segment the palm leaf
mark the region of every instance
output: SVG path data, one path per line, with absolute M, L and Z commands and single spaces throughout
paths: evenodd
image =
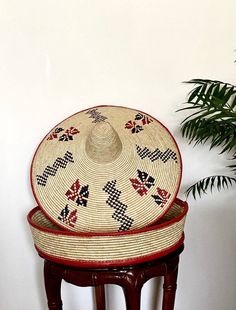
M 228 83 L 224 83 L 220 81 L 216 81 L 199 79 L 195 79 L 185 83 L 196 84 L 198 85 L 189 93 L 187 102 L 185 103 L 189 106 L 183 108 L 177 111 L 189 110 L 192 113 L 183 120 L 181 124 L 182 135 L 189 140 L 189 144 L 195 140 L 195 144 L 210 142 L 210 148 L 222 146 L 222 153 L 227 151 L 228 152 L 236 148 L 236 87 Z
M 212 107 L 212 103 L 214 103 L 218 106 L 224 107 L 227 106 L 228 101 L 233 99 L 234 98 L 235 98 L 236 91 L 236 87 L 233 85 L 219 81 L 199 79 L 194 79 L 184 83 L 188 83 L 197 85 L 189 94 L 187 103 L 188 102 L 193 104 L 201 102 L 202 105 Z
M 236 160 L 236 86 L 216 80 L 198 79 L 194 79 L 186 82 L 186 83 L 196 85 L 188 95 L 187 102 L 184 103 L 185 107 L 177 111 L 189 110 L 190 114 L 181 123 L 181 130 L 182 134 L 190 143 L 195 142 L 195 145 L 200 143 L 203 144 L 209 141 L 210 145 L 210 149 L 216 147 L 221 147 L 221 152 L 219 153 L 234 151 L 233 160 Z M 192 185 L 186 192 L 188 197 L 191 193 L 194 198 L 200 197 L 208 191 L 212 191 L 215 187 L 219 190 L 227 188 L 234 183 L 236 183 L 236 178 L 222 175 L 217 175 L 204 178 Z M 236 164 L 228 166 L 236 175 Z
M 210 176 L 202 179 L 197 182 L 187 189 L 186 194 L 187 198 L 190 194 L 192 194 L 194 199 L 198 198 L 196 196 L 201 197 L 202 195 L 207 193 L 208 190 L 212 191 L 215 186 L 217 187 L 218 191 L 228 188 L 233 185 L 234 182 L 236 185 L 236 178 L 231 177 L 222 175 L 216 175 L 214 176 Z
M 194 118 L 194 119 L 188 121 L 183 124 L 181 129 L 183 137 L 187 138 L 190 142 L 195 141 L 195 144 L 204 143 L 209 140 L 210 142 L 210 148 L 216 147 L 221 145 L 223 147 L 222 152 L 229 151 L 236 147 L 236 127 L 233 122 L 227 120 L 223 121 L 219 121 L 214 119 L 209 118 L 209 119 Z

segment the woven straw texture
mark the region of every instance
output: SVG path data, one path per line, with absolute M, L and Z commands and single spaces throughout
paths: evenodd
M 32 163 L 31 172 L 32 187 L 37 203 L 51 221 L 67 230 L 82 232 L 118 232 L 142 228 L 149 225 L 164 215 L 173 203 L 178 191 L 181 177 L 181 160 L 178 148 L 173 138 L 167 129 L 159 122 L 152 117 L 140 111 L 116 106 L 100 106 L 77 113 L 59 124 L 43 139 L 36 152 Z
M 134 263 L 138 263 L 144 261 L 150 257 L 155 258 L 159 257 L 171 251 L 183 242 L 183 231 L 188 205 L 177 198 L 176 202 L 164 216 L 154 225 L 148 228 L 136 231 L 122 233 L 98 234 L 89 234 L 63 231 L 48 220 L 39 208 L 35 208 L 29 213 L 28 218 L 36 248 L 41 256 L 48 259 L 70 265 L 78 266 L 83 265 L 89 266 L 102 265 L 100 266 Z

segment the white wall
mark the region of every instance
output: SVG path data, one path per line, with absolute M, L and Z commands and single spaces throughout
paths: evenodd
M 90 1 L 76 0 L 60 1 L 2 0 L 0 4 L 0 58 L 1 176 L 0 180 L 1 210 L 0 240 L 1 244 L 0 310 L 41 310 L 46 309 L 42 272 L 43 262 L 35 252 L 25 214 L 35 205 L 29 183 L 29 165 L 35 149 L 40 140 L 55 124 L 71 114 L 87 107 L 102 104 L 122 105 L 144 110 L 166 124 L 172 131 L 180 146 L 183 157 L 184 172 L 180 198 L 184 198 L 183 193 L 187 186 L 200 177 L 224 171 L 225 156 L 219 157 L 216 150 L 209 152 L 207 147 L 192 148 L 179 135 L 179 124 L 184 115 L 175 113 L 185 99 L 189 88 L 180 82 L 193 78 L 202 77 L 225 80 L 236 84 L 235 50 L 235 20 L 236 2 L 232 0 L 218 1 L 208 0 L 188 1 L 132 0 L 120 1 L 110 0 Z M 190 210 L 186 225 L 186 248 L 181 259 L 175 310 L 234 310 L 236 306 L 236 246 L 235 203 L 236 193 L 235 188 L 230 191 L 214 194 L 197 201 L 189 200 Z M 93 310 L 90 288 L 82 289 L 63 283 L 63 297 L 66 310 Z M 142 310 L 156 310 L 157 301 L 153 294 L 160 283 L 153 281 L 143 287 Z M 121 291 L 111 286 L 109 290 L 109 310 L 125 310 Z

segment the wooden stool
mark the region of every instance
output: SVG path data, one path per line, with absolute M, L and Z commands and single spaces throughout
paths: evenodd
M 142 287 L 146 281 L 154 277 L 164 276 L 163 295 L 162 310 L 174 310 L 175 293 L 177 285 L 177 277 L 179 260 L 179 256 L 185 247 L 183 245 L 175 251 L 158 259 L 135 265 L 111 267 L 109 268 L 82 268 L 66 266 L 45 260 L 44 271 L 45 286 L 48 302 L 49 310 L 62 310 L 61 291 L 61 282 L 63 278 L 67 282 L 83 287 L 88 286 L 94 286 L 95 290 L 97 310 L 105 310 L 105 297 L 104 284 L 116 284 L 122 287 L 124 292 L 127 310 L 140 310 L 140 299 Z

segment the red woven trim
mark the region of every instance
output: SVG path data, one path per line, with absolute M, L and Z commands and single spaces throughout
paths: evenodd
M 48 260 L 61 264 L 69 266 L 91 268 L 111 267 L 124 266 L 138 264 L 157 259 L 165 256 L 176 250 L 183 244 L 184 240 L 184 234 L 183 232 L 181 239 L 174 245 L 161 251 L 155 253 L 134 258 L 122 259 L 118 260 L 96 261 L 86 261 L 80 260 L 64 259 L 54 256 L 45 253 L 35 245 L 35 247 L 40 256 L 47 260 Z
M 33 163 L 37 152 L 39 148 L 45 139 L 49 134 L 52 131 L 61 123 L 78 114 L 89 110 L 94 108 L 105 107 L 114 107 L 127 109 L 136 111 L 147 115 L 151 118 L 155 120 L 157 122 L 168 132 L 172 139 L 177 149 L 180 161 L 180 173 L 177 187 L 172 199 L 167 209 L 154 220 L 155 221 L 150 222 L 148 226 L 152 225 L 160 218 L 165 215 L 168 211 L 173 205 L 180 187 L 182 176 L 182 160 L 179 148 L 173 136 L 167 127 L 166 127 L 159 121 L 151 115 L 143 111 L 132 108 L 122 106 L 108 105 L 99 105 L 93 107 L 87 108 L 75 113 L 61 121 L 50 130 L 44 137 L 38 146 L 33 156 L 33 157 L 30 168 L 30 182 L 32 191 L 37 204 L 47 218 L 54 224 L 62 229 L 70 231 L 70 229 L 61 224 L 59 221 L 57 221 L 46 212 L 37 197 L 33 186 L 32 175 Z
M 188 206 L 187 202 L 184 202 L 179 199 L 176 199 L 177 203 L 182 207 L 183 207 L 183 212 L 178 216 L 167 222 L 150 226 L 143 228 L 135 230 L 120 232 L 100 232 L 94 233 L 78 232 L 63 230 L 58 230 L 47 228 L 44 227 L 35 223 L 32 219 L 33 215 L 40 209 L 36 207 L 30 211 L 27 217 L 27 219 L 30 225 L 39 230 L 45 232 L 50 233 L 56 235 L 64 235 L 75 236 L 84 237 L 89 238 L 87 237 L 104 236 L 109 236 L 114 237 L 124 235 L 133 235 L 137 234 L 167 227 L 175 223 L 175 222 L 179 222 L 186 214 L 188 210 Z

